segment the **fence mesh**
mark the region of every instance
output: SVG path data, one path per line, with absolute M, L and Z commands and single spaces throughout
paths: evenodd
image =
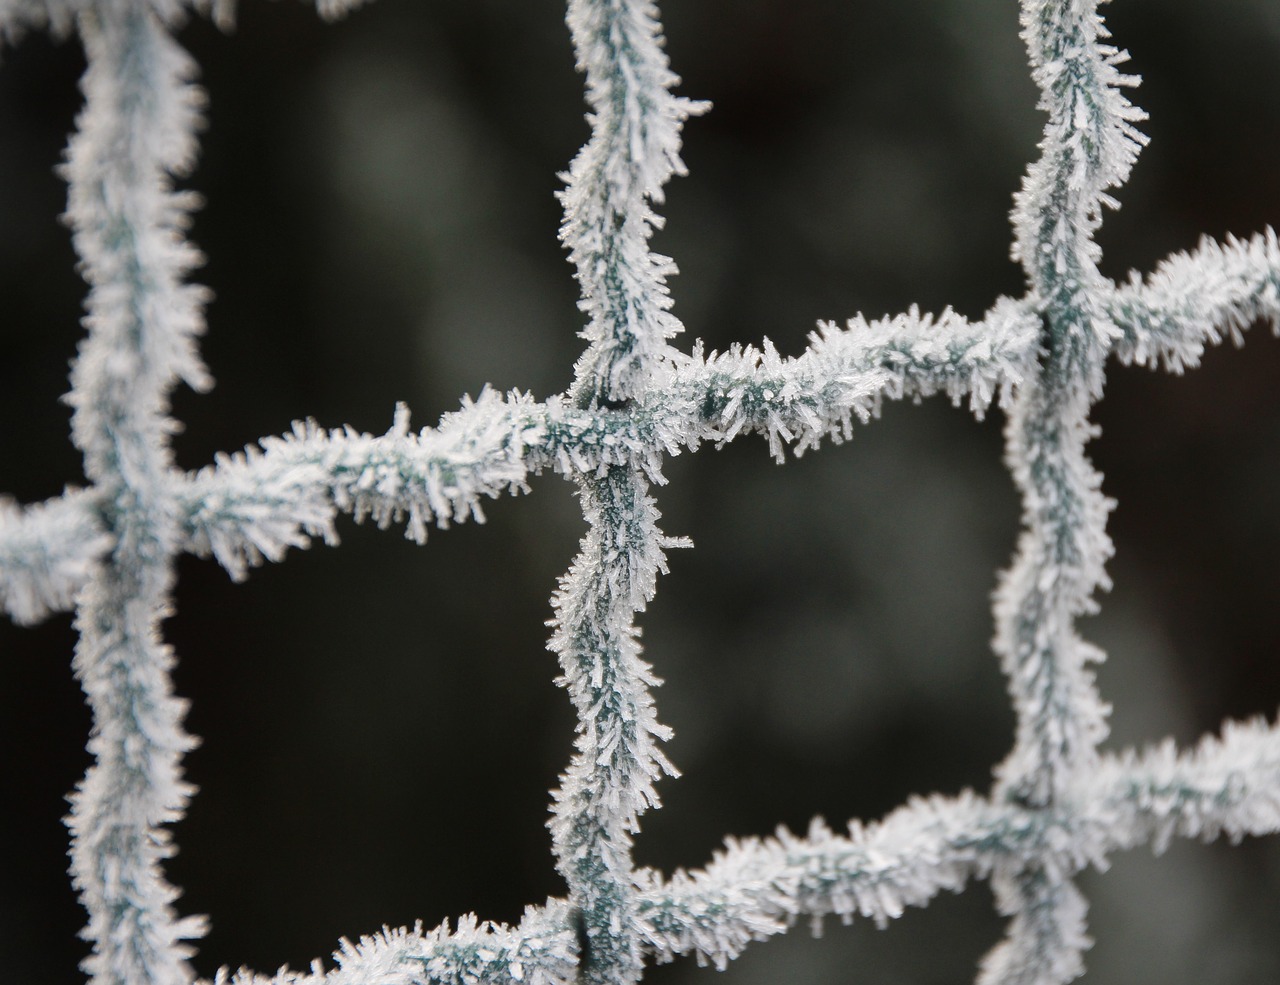
M 1236 838 L 1276 828 L 1278 736 L 1265 722 L 1237 723 L 1181 752 L 1168 743 L 1141 753 L 1100 754 L 1107 721 L 1091 673 L 1101 654 L 1076 633 L 1106 582 L 1108 500 L 1084 451 L 1107 358 L 1179 371 L 1197 365 L 1203 348 L 1277 316 L 1280 257 L 1274 233 L 1203 245 L 1119 286 L 1099 273 L 1094 231 L 1143 142 L 1121 68 L 1092 4 L 1024 3 L 1024 37 L 1049 124 L 1014 209 L 1015 255 L 1027 271 L 1028 293 L 999 301 L 978 321 L 947 311 L 823 325 L 803 355 L 785 359 L 770 346 L 678 351 L 664 283 L 671 263 L 647 250 L 665 180 L 680 169 L 677 140 L 686 116 L 706 108 L 674 97 L 653 8 L 646 4 L 574 2 L 569 18 L 592 109 L 593 137 L 569 170 L 563 238 L 579 273 L 588 347 L 565 394 L 545 400 L 485 392 L 433 428 L 414 433 L 404 410 L 383 437 L 305 426 L 192 474 L 173 467 L 167 393 L 178 378 L 201 390 L 209 384 L 194 348 L 204 296 L 184 280 L 196 257 L 182 238 L 192 201 L 169 185 L 191 166 L 201 97 L 190 81 L 195 69 L 166 28 L 182 11 L 122 3 L 8 5 L 5 24 L 76 25 L 88 55 L 84 107 L 65 170 L 71 189 L 69 216 L 90 293 L 87 337 L 73 368 L 73 437 L 92 487 L 34 507 L 7 509 L 0 535 L 6 608 L 24 624 L 74 606 L 80 639 L 74 664 L 96 716 L 89 748 L 96 761 L 73 800 L 73 878 L 90 915 L 91 977 L 126 982 L 189 981 L 187 941 L 202 934 L 201 921 L 177 917 L 161 865 L 189 794 L 178 763 L 190 745 L 168 677 L 173 658 L 159 638 L 178 553 L 212 555 L 236 578 L 317 536 L 331 537 L 336 512 L 398 524 L 420 542 L 429 528 L 481 517 L 481 500 L 525 488 L 531 474 L 556 471 L 575 482 L 589 530 L 555 597 L 552 644 L 579 717 L 577 754 L 554 797 L 553 841 L 569 896 L 531 909 L 516 927 L 474 921 L 376 935 L 342 949 L 335 970 L 278 974 L 279 980 L 637 980 L 646 962 L 690 954 L 721 968 L 749 943 L 825 914 L 885 921 L 973 878 L 990 879 L 1010 931 L 983 965 L 982 981 L 1066 982 L 1082 971 L 1085 905 L 1072 877 L 1116 850 L 1179 836 Z M 989 794 L 915 799 L 877 823 L 730 843 L 706 869 L 667 876 L 634 865 L 630 842 L 668 764 L 635 629 L 671 547 L 649 494 L 668 455 L 760 432 L 778 460 L 845 439 L 889 400 L 941 392 L 983 414 L 996 401 L 1007 415 L 1007 462 L 1023 496 L 1024 537 L 996 596 L 996 643 L 1018 719 L 1017 742 Z

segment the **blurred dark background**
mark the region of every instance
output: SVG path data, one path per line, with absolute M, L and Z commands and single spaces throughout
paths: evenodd
M 382 0 L 329 27 L 300 3 L 247 0 L 231 37 L 195 21 L 180 36 L 199 60 L 211 103 L 195 187 L 207 198 L 192 235 L 210 259 L 198 278 L 215 290 L 203 352 L 218 384 L 208 396 L 176 393 L 177 459 L 191 469 L 304 418 L 381 433 L 400 399 L 427 425 L 485 384 L 549 395 L 568 385 L 581 323 L 571 271 L 556 240 L 558 178 L 587 133 L 561 5 L 507 0 Z M 573 720 L 545 643 L 549 596 L 583 532 L 570 486 L 552 475 L 488 508 L 489 523 L 434 533 L 427 547 L 343 520 L 341 549 L 302 551 L 234 586 L 212 562 L 184 558 L 169 637 L 180 657 L 176 688 L 191 700 L 189 776 L 202 790 L 176 831 L 181 910 L 211 915 L 196 967 L 304 965 L 346 935 L 467 913 L 513 922 L 524 906 L 561 893 L 544 827 L 548 791 L 570 755 Z M 890 408 L 852 441 L 776 467 L 757 438 L 671 460 L 658 498 L 669 534 L 690 535 L 643 621 L 648 656 L 667 683 L 656 696 L 683 779 L 661 784 L 666 807 L 646 818 L 636 858 L 664 869 L 703 864 L 724 836 L 883 815 L 911 794 L 985 787 L 1011 742 L 1012 716 L 990 644 L 989 595 L 1014 543 L 1019 508 L 1001 461 L 1000 413 L 983 422 L 939 400 Z M 716 103 L 685 129 L 689 176 L 672 182 L 656 247 L 678 259 L 674 310 L 710 348 L 769 336 L 785 354 L 800 352 L 816 320 L 950 306 L 971 317 L 1023 284 L 1008 256 L 1008 208 L 1041 131 L 1011 0 L 669 0 L 665 12 L 670 54 L 688 95 Z M 1187 743 L 1228 716 L 1274 715 L 1280 703 L 1280 510 L 1280 342 L 1260 330 L 1183 379 L 1116 367 L 1097 413 L 1104 434 L 1091 448 L 1113 497 L 1114 589 L 1084 631 L 1111 654 L 1099 673 L 1117 747 L 1173 736 Z M 1118 277 L 1209 236 L 1248 235 L 1280 222 L 1280 9 L 1273 0 L 1123 0 L 1106 9 L 1116 42 L 1132 52 L 1151 141 L 1101 234 L 1107 274 Z M 82 480 L 62 403 L 83 293 L 60 214 L 66 191 L 53 173 L 78 106 L 79 47 L 32 35 L 0 61 L 1 490 L 28 503 Z M 83 771 L 88 718 L 70 669 L 70 616 L 30 629 L 0 626 L 0 983 L 78 983 L 83 916 L 66 879 L 65 797 Z M 1083 874 L 1095 939 L 1088 981 L 1130 985 L 1280 981 L 1280 843 L 1273 839 L 1122 854 L 1107 874 Z M 649 976 L 663 983 L 867 982 L 964 983 L 1003 930 L 980 883 L 880 931 L 862 923 L 755 945 L 721 977 L 686 960 Z

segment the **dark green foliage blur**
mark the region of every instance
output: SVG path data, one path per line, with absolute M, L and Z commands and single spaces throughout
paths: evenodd
M 198 278 L 215 290 L 203 352 L 218 384 L 209 395 L 175 394 L 177 461 L 191 469 L 304 418 L 381 433 L 402 399 L 422 427 L 486 384 L 546 396 L 567 386 L 579 346 L 575 283 L 558 243 L 557 178 L 587 134 L 562 8 L 540 0 L 382 0 L 333 26 L 299 3 L 246 0 L 230 38 L 199 21 L 182 31 L 210 95 L 202 162 L 188 184 L 207 199 L 191 234 L 210 259 Z M 174 834 L 181 851 L 168 867 L 185 911 L 212 917 L 195 967 L 304 965 L 346 936 L 468 912 L 505 922 L 562 890 L 548 851 L 546 795 L 569 756 L 574 723 L 545 642 L 548 599 L 583 530 L 569 484 L 547 475 L 524 497 L 493 502 L 487 522 L 434 533 L 426 547 L 344 520 L 342 548 L 297 553 L 236 586 L 211 562 L 184 558 L 168 637 L 180 658 L 175 678 L 203 744 L 186 762 L 200 793 Z M 989 595 L 1015 544 L 1019 508 L 1003 466 L 999 411 L 982 423 L 940 400 L 889 408 L 852 441 L 776 467 L 757 438 L 671 460 L 658 498 L 667 534 L 692 536 L 696 549 L 676 552 L 642 626 L 680 779 L 660 785 L 667 806 L 646 818 L 636 858 L 664 869 L 703 864 L 724 837 L 883 815 L 911 794 L 984 787 L 1011 743 L 1013 718 L 990 646 Z M 1041 130 L 1011 0 L 668 0 L 668 49 L 688 95 L 716 105 L 686 127 L 687 176 L 671 184 L 655 249 L 676 257 L 675 311 L 709 349 L 770 337 L 785 355 L 800 352 L 816 320 L 950 306 L 973 318 L 1024 283 L 1008 256 L 1008 208 Z M 1260 330 L 1182 379 L 1115 367 L 1097 416 L 1104 434 L 1090 447 L 1115 499 L 1113 589 L 1084 630 L 1111 655 L 1098 673 L 1117 748 L 1170 736 L 1187 743 L 1229 716 L 1275 715 L 1280 695 L 1280 342 Z M 1113 278 L 1210 237 L 1280 226 L 1280 7 L 1272 0 L 1120 0 L 1105 9 L 1116 43 L 1131 50 L 1151 142 L 1099 237 Z M 33 35 L 5 52 L 0 67 L 0 490 L 32 502 L 82 480 L 61 402 L 84 293 L 60 214 L 65 190 L 53 173 L 78 105 L 79 48 Z M 66 878 L 65 796 L 84 770 L 88 719 L 70 672 L 70 616 L 30 629 L 0 628 L 0 982 L 65 985 L 79 981 L 81 912 Z M 1280 841 L 1117 856 L 1111 872 L 1081 877 L 1093 908 L 1089 982 L 1167 985 L 1280 980 Z M 862 924 L 758 944 L 715 982 L 965 983 L 1002 930 L 983 885 L 878 931 Z M 683 961 L 652 980 L 708 983 L 716 973 Z

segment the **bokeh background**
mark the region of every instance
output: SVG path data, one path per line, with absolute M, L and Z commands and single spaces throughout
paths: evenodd
M 216 291 L 203 350 L 218 384 L 209 395 L 176 394 L 178 462 L 191 469 L 304 418 L 381 433 L 402 399 L 424 426 L 487 383 L 548 396 L 569 384 L 581 323 L 571 271 L 556 240 L 558 178 L 587 133 L 561 5 L 507 0 L 382 0 L 329 27 L 301 3 L 246 0 L 233 37 L 197 21 L 182 31 L 211 97 L 201 163 L 188 184 L 207 198 L 192 235 L 210 258 L 198 278 Z M 181 909 L 212 917 L 195 967 L 304 965 L 344 936 L 470 912 L 505 922 L 563 888 L 550 861 L 546 795 L 570 754 L 573 720 L 545 642 L 548 599 L 583 530 L 570 485 L 551 475 L 488 509 L 489 523 L 436 532 L 423 550 L 393 532 L 342 523 L 343 547 L 297 553 L 236 586 L 211 562 L 184 558 L 169 636 L 180 657 L 176 680 L 203 744 L 187 761 L 200 794 L 176 830 Z M 892 407 L 852 440 L 777 467 L 757 438 L 671 460 L 658 498 L 668 533 L 692 536 L 697 549 L 677 552 L 642 625 L 681 779 L 661 783 L 665 808 L 645 818 L 636 858 L 664 869 L 703 864 L 724 837 L 883 815 L 912 793 L 985 789 L 1011 742 L 1013 718 L 990 646 L 989 594 L 1014 545 L 1019 507 L 1002 464 L 1001 423 L 937 401 Z M 687 177 L 672 182 L 656 247 L 681 265 L 671 289 L 688 334 L 713 348 L 770 337 L 784 354 L 800 352 L 816 320 L 949 306 L 971 317 L 1024 285 L 1008 254 L 1008 207 L 1041 131 L 1011 0 L 668 0 L 669 51 L 687 94 L 716 104 L 686 128 Z M 1099 673 L 1117 748 L 1171 735 L 1186 743 L 1230 716 L 1274 715 L 1280 703 L 1280 510 L 1280 342 L 1260 330 L 1182 379 L 1117 367 L 1109 378 L 1093 453 L 1115 498 L 1113 590 L 1084 630 L 1111 654 Z M 1151 141 L 1100 236 L 1112 277 L 1213 237 L 1280 224 L 1280 7 L 1272 0 L 1123 0 L 1106 9 L 1116 42 L 1131 51 Z M 0 60 L 0 489 L 28 503 L 82 480 L 62 403 L 83 293 L 60 214 L 66 193 L 54 172 L 78 105 L 79 47 L 32 35 Z M 78 983 L 83 916 L 66 879 L 65 797 L 83 771 L 88 717 L 68 665 L 74 638 L 66 615 L 33 629 L 0 629 L 0 982 Z M 1280 981 L 1280 841 L 1134 851 L 1080 880 L 1093 904 L 1089 982 L 1170 985 Z M 657 983 L 966 982 L 1003 929 L 983 883 L 878 930 L 863 923 L 756 944 L 723 975 L 686 961 L 650 973 Z

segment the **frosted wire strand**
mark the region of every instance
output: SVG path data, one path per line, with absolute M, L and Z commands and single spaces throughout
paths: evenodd
M 1041 92 L 1038 107 L 1048 114 L 1039 160 L 1032 164 L 1015 199 L 1013 259 L 1023 264 L 1034 292 L 1046 300 L 1056 296 L 1064 303 L 1082 292 L 1101 292 L 1103 283 L 1095 268 L 1101 251 L 1091 237 L 1101 223 L 1101 208 L 1117 204 L 1106 192 L 1124 183 L 1146 138 L 1134 125 L 1146 115 L 1127 101 L 1122 88 L 1136 86 L 1139 80 L 1117 70 L 1129 57 L 1104 41 L 1109 35 L 1097 10 L 1102 0 L 1021 0 L 1021 25 L 1033 78 Z M 1107 335 L 1105 326 L 1084 326 L 1090 328 Z
M 94 714 L 88 749 L 95 761 L 71 798 L 72 877 L 90 918 L 84 933 L 93 948 L 82 967 L 100 985 L 184 985 L 192 979 L 185 939 L 202 936 L 201 918 L 177 919 L 172 904 L 178 893 L 163 877 L 161 861 L 172 853 L 167 825 L 180 818 L 192 789 L 181 780 L 180 756 L 195 743 L 180 727 L 186 704 L 173 696 L 169 673 L 174 658 L 160 636 L 160 621 L 169 613 L 177 530 L 173 507 L 164 493 L 169 466 L 167 392 L 179 376 L 197 387 L 208 383 L 192 342 L 200 327 L 204 291 L 181 283 L 197 257 L 180 237 L 190 200 L 171 191 L 169 176 L 191 166 L 200 95 L 188 82 L 195 67 L 146 5 L 128 0 L 105 0 L 79 19 L 88 62 L 82 85 L 86 100 L 68 153 L 69 217 L 89 290 L 88 331 L 72 370 L 73 435 L 108 520 L 115 546 L 80 594 L 75 622 L 79 638 L 73 665 Z
M 661 482 L 661 456 L 754 433 L 764 435 L 772 455 L 781 462 L 788 446 L 799 456 L 827 439 L 840 443 L 851 435 L 853 423 L 876 417 L 884 401 L 944 392 L 980 414 L 998 395 L 1002 401 L 1035 368 L 1040 318 L 1026 306 L 1003 300 L 980 322 L 970 322 L 948 310 L 936 317 L 916 312 L 872 321 L 856 317 L 843 330 L 825 323 L 800 356 L 781 358 L 771 345 L 736 347 L 727 353 L 681 357 L 678 366 L 629 411 L 579 410 L 559 396 L 540 403 L 515 390 L 504 397 L 488 389 L 442 418 L 437 427 L 411 433 L 407 408 L 399 408 L 390 431 L 380 436 L 301 424 L 284 437 L 269 437 L 240 453 L 217 456 L 214 464 L 193 474 L 167 473 L 165 479 L 178 521 L 180 550 L 214 558 L 238 581 L 263 560 L 280 561 L 288 549 L 306 547 L 314 536 L 337 543 L 333 520 L 340 511 L 385 527 L 404 520 L 406 537 L 424 544 L 429 527 L 483 519 L 483 499 L 527 491 L 528 477 L 549 470 L 569 477 L 593 474 L 614 464 L 640 468 L 650 481 Z M 0 601 L 15 620 L 29 624 L 68 607 L 112 542 L 103 525 L 99 494 L 82 491 L 21 509 L 0 501 Z
M 882 925 L 911 906 L 925 905 L 939 890 L 956 891 L 1037 842 L 1044 820 L 1040 813 L 966 794 L 913 800 L 877 823 L 851 825 L 847 835 L 837 835 L 817 821 L 803 838 L 782 830 L 773 838 L 730 841 L 705 870 L 675 873 L 670 880 L 644 872 L 638 915 L 646 949 L 662 962 L 684 954 L 723 968 L 751 942 L 784 931 L 799 917 L 869 918 Z M 1141 755 L 1105 756 L 1097 772 L 1076 778 L 1055 824 L 1065 837 L 1057 863 L 1070 872 L 1091 864 L 1105 868 L 1108 852 L 1148 843 L 1160 853 L 1173 835 L 1211 840 L 1224 831 L 1233 839 L 1274 832 L 1280 804 L 1280 731 L 1260 720 L 1226 726 L 1221 738 L 1212 736 L 1179 756 L 1168 742 Z M 382 985 L 406 982 L 570 982 L 577 971 L 572 916 L 564 901 L 550 901 L 545 908 L 529 908 L 518 928 L 482 924 L 465 916 L 456 927 L 390 931 L 341 946 L 332 971 L 220 974 L 215 981 L 232 985 Z
M 14 621 L 24 625 L 34 625 L 53 613 L 70 610 L 77 594 L 96 572 L 100 563 L 112 546 L 113 540 L 102 524 L 99 511 L 92 505 L 92 494 L 77 490 L 47 502 L 20 508 L 8 500 L 0 500 L 0 603 Z
M 1226 724 L 1221 737 L 1210 736 L 1180 755 L 1169 741 L 1145 752 L 1101 757 L 1097 771 L 1073 776 L 1058 807 L 1049 813 L 965 792 L 956 797 L 915 798 L 880 821 L 868 824 L 850 823 L 848 835 L 836 835 L 817 820 L 803 839 L 781 828 L 776 837 L 729 842 L 703 871 L 677 872 L 666 882 L 652 872 L 639 904 L 647 945 L 661 962 L 686 954 L 722 969 L 752 941 L 785 931 L 800 917 L 868 918 L 883 926 L 910 906 L 923 906 L 941 890 L 960 891 L 969 879 L 1014 869 L 1040 854 L 1047 839 L 1054 848 L 1043 860 L 1057 884 L 1088 865 L 1105 868 L 1110 853 L 1148 844 L 1160 854 L 1174 836 L 1211 840 L 1225 832 L 1232 840 L 1275 832 L 1280 822 L 1280 727 L 1259 720 Z M 1080 952 L 1077 945 L 1060 949 L 1068 961 Z M 1079 912 L 1068 894 L 1058 907 Z
M 642 659 L 634 617 L 654 595 L 657 572 L 666 570 L 662 548 L 673 545 L 657 528 L 658 513 L 634 471 L 615 465 L 602 478 L 582 481 L 580 495 L 589 529 L 578 554 L 553 598 L 554 628 L 550 646 L 558 655 L 563 672 L 557 683 L 567 688 L 579 717 L 574 757 L 553 796 L 550 826 L 558 869 L 569 884 L 570 898 L 580 912 L 588 948 L 581 964 L 584 982 L 622 982 L 639 980 L 642 964 L 636 918 L 631 839 L 642 811 L 659 803 L 654 784 L 662 773 L 677 774 L 659 747 L 671 731 L 658 723 L 649 688 L 659 683 Z
M 572 163 L 561 199 L 566 213 L 560 236 L 575 264 L 582 295 L 580 306 L 590 319 L 582 335 L 590 343 L 575 369 L 574 399 L 583 407 L 593 400 L 618 404 L 644 392 L 655 364 L 666 356 L 666 340 L 683 329 L 669 310 L 671 302 L 664 279 L 676 270 L 669 258 L 649 252 L 649 233 L 662 222 L 649 205 L 662 202 L 662 188 L 671 175 L 685 173 L 679 156 L 680 130 L 686 117 L 707 107 L 673 95 L 669 90 L 679 82 L 663 52 L 656 5 L 646 0 L 569 0 L 567 20 L 576 50 L 578 69 L 585 73 L 592 135 Z
M 1229 339 L 1238 346 L 1243 344 L 1243 331 L 1258 319 L 1269 321 L 1275 331 L 1280 331 L 1280 244 L 1274 231 L 1270 229 L 1243 242 L 1229 235 L 1224 245 L 1205 238 L 1193 252 L 1175 254 L 1162 262 L 1144 281 L 1135 272 L 1110 300 L 1109 316 L 1123 333 L 1113 348 L 1121 361 L 1181 373 L 1188 367 L 1197 367 L 1205 347 Z
M 1118 94 L 1118 86 L 1136 81 L 1119 75 L 1112 66 L 1121 57 L 1097 39 L 1105 35 L 1094 2 L 1024 0 L 1022 20 L 1033 73 L 1042 91 L 1040 107 L 1049 113 L 1041 159 L 1031 166 L 1014 213 L 1018 255 L 1043 309 L 1043 358 L 1039 372 L 1020 392 L 1006 429 L 1006 460 L 1022 493 L 1024 529 L 1017 557 L 996 594 L 997 643 L 1019 719 L 1015 753 L 1000 771 L 1009 793 L 1037 806 L 1049 804 L 1070 771 L 1088 767 L 1106 730 L 1105 713 L 1086 665 L 1102 655 L 1076 637 L 1074 618 L 1095 610 L 1094 591 L 1108 585 L 1103 565 L 1113 552 L 1104 525 L 1111 504 L 1100 492 L 1101 478 L 1086 458 L 1083 447 L 1095 431 L 1088 418 L 1092 401 L 1100 395 L 1107 344 L 1116 331 L 1103 322 L 1096 299 L 1100 293 L 1092 235 L 1106 188 L 1124 179 L 1139 145 L 1129 121 L 1140 115 Z
M 243 968 L 233 973 L 223 968 L 215 977 L 212 985 L 417 985 L 422 982 L 437 985 L 513 985 L 571 985 L 578 980 L 577 940 L 567 902 L 553 899 L 543 907 L 528 907 L 518 927 L 482 922 L 470 915 L 462 917 L 452 930 L 447 922 L 427 932 L 421 928 L 389 930 L 351 942 L 344 939 L 334 956 L 335 968 L 325 972 L 316 960 L 308 973 L 283 969 L 269 977 Z
M 559 396 L 540 403 L 516 390 L 504 397 L 488 389 L 442 418 L 437 427 L 410 433 L 407 410 L 401 407 L 391 430 L 382 437 L 299 424 L 291 435 L 263 440 L 261 449 L 219 459 L 216 465 L 182 481 L 174 495 L 183 508 L 186 547 L 201 555 L 212 554 L 238 579 L 263 558 L 278 560 L 287 548 L 306 545 L 308 532 L 334 540 L 329 507 L 384 526 L 406 520 L 406 536 L 422 544 L 430 527 L 483 518 L 482 500 L 526 491 L 529 476 L 550 470 L 569 477 L 595 477 L 614 465 L 639 469 L 650 482 L 661 482 L 661 455 L 760 433 L 780 462 L 788 445 L 799 455 L 826 440 L 847 440 L 855 418 L 864 421 L 877 414 L 884 400 L 944 392 L 982 412 L 998 394 L 1003 398 L 1034 369 L 1040 318 L 1014 302 L 1002 302 L 981 322 L 970 323 L 948 311 L 937 318 L 916 313 L 869 322 L 854 318 L 843 331 L 828 324 L 799 357 L 782 359 L 771 346 L 736 348 L 728 353 L 686 357 L 631 410 L 579 410 Z
M 1029 807 L 1048 809 L 1061 800 L 1073 776 L 1096 766 L 1098 744 L 1107 735 L 1106 712 L 1088 665 L 1103 658 L 1102 652 L 1078 637 L 1075 618 L 1096 610 L 1094 591 L 1110 587 L 1103 565 L 1113 552 L 1104 524 L 1113 503 L 1101 494 L 1101 479 L 1083 449 L 1096 430 L 1088 421 L 1092 402 L 1100 396 L 1108 344 L 1119 332 L 1105 317 L 1106 284 L 1095 266 L 1100 252 L 1093 239 L 1109 189 L 1123 183 L 1144 140 L 1132 124 L 1143 116 L 1122 97 L 1121 87 L 1137 83 L 1115 69 L 1126 57 L 1101 41 L 1107 36 L 1094 0 L 1023 0 L 1021 23 L 1034 79 L 1041 91 L 1039 107 L 1049 114 L 1039 160 L 1030 167 L 1014 206 L 1014 258 L 1021 261 L 1033 294 L 1043 306 L 1045 351 L 1039 374 L 1020 391 L 1006 428 L 1006 461 L 1023 497 L 1023 530 L 1013 564 L 995 594 L 996 641 L 1018 719 L 1014 750 L 997 771 L 997 794 Z M 1087 905 L 1064 871 L 1052 864 L 1052 830 L 1046 827 L 1034 856 L 998 866 L 991 877 L 999 910 L 1013 918 L 1005 940 L 982 961 L 979 985 L 1060 985 L 1083 974 L 1083 952 L 1091 945 L 1084 928 Z
M 837 834 L 816 820 L 803 838 L 782 829 L 773 837 L 729 841 L 703 870 L 675 872 L 668 880 L 651 871 L 641 871 L 637 918 L 645 950 L 661 963 L 685 954 L 722 969 L 751 943 L 786 931 L 800 918 L 870 919 L 882 927 L 911 906 L 925 906 L 940 890 L 958 892 L 970 881 L 1039 850 L 1046 824 L 1046 813 L 965 792 L 955 797 L 914 798 L 876 823 L 851 822 L 846 834 Z M 1211 840 L 1224 833 L 1237 842 L 1242 836 L 1275 833 L 1280 815 L 1280 727 L 1260 720 L 1226 725 L 1221 736 L 1210 736 L 1180 755 L 1169 741 L 1145 752 L 1101 757 L 1097 771 L 1073 777 L 1063 801 L 1048 819 L 1058 845 L 1050 864 L 1068 875 L 1090 865 L 1105 869 L 1111 852 L 1148 844 L 1159 854 L 1174 836 Z M 430 931 L 400 929 L 342 944 L 331 971 L 218 974 L 217 985 L 403 985 L 408 981 L 450 985 L 458 981 L 567 983 L 576 980 L 574 917 L 565 901 L 552 900 L 544 907 L 530 907 L 517 928 L 480 923 L 470 916 Z
M 553 797 L 550 827 L 558 871 L 565 877 L 582 929 L 581 980 L 588 985 L 623 985 L 640 979 L 643 965 L 635 914 L 635 880 L 630 845 L 641 812 L 659 802 L 653 785 L 662 772 L 676 773 L 657 744 L 670 734 L 657 720 L 649 688 L 659 683 L 641 657 L 635 618 L 654 594 L 657 573 L 665 568 L 663 549 L 676 543 L 662 536 L 643 467 L 604 464 L 596 473 L 578 476 L 579 497 L 589 529 L 578 554 L 554 595 L 551 647 L 557 654 L 578 719 L 574 756 Z M 648 203 L 660 201 L 664 182 L 683 168 L 679 158 L 679 129 L 694 105 L 670 94 L 678 79 L 668 68 L 654 5 L 646 0 L 570 0 L 567 17 L 580 71 L 585 72 L 592 136 L 571 166 L 561 198 L 566 215 L 560 234 L 576 267 L 588 324 L 583 334 L 590 344 L 576 366 L 570 398 L 580 408 L 627 405 L 644 394 L 667 355 L 666 339 L 679 331 L 664 280 L 675 266 L 648 250 L 648 236 L 659 221 Z

